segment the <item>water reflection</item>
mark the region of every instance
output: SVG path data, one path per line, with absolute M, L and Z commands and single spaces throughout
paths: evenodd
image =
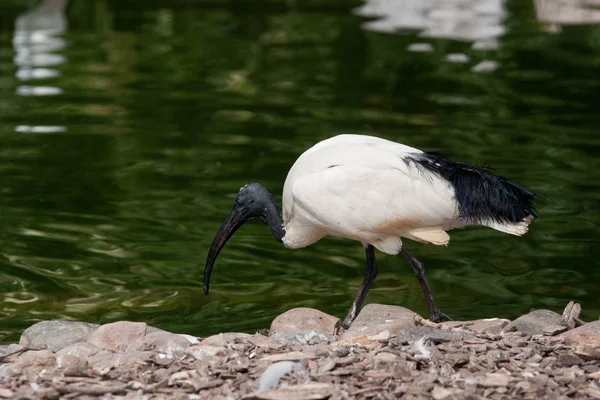
M 504 21 L 506 14 L 503 0 L 367 0 L 363 6 L 354 10 L 357 15 L 377 18 L 376 20 L 364 23 L 363 28 L 368 30 L 389 33 L 397 33 L 403 30 L 418 30 L 421 37 L 442 38 L 474 42 L 474 48 L 488 50 L 497 48 L 499 44 L 497 38 L 505 33 Z
M 15 22 L 15 28 L 12 42 L 15 54 L 13 61 L 17 68 L 16 76 L 21 82 L 26 82 L 59 77 L 61 74 L 57 67 L 66 62 L 66 57 L 58 53 L 67 46 L 66 41 L 59 36 L 66 32 L 67 26 L 65 11 L 68 0 L 43 0 L 41 5 L 34 9 L 18 16 Z M 59 95 L 63 93 L 63 89 L 55 86 L 27 84 L 18 86 L 17 94 L 23 96 L 46 96 Z
M 500 37 L 506 33 L 504 22 L 506 15 L 504 0 L 403 0 L 399 1 L 389 0 L 367 0 L 364 5 L 354 10 L 357 15 L 374 18 L 374 20 L 362 24 L 363 29 L 383 33 L 400 33 L 408 31 L 419 31 L 418 36 L 422 38 L 449 39 L 468 42 L 472 42 L 472 50 L 497 50 L 500 46 Z M 497 70 L 501 64 L 495 60 L 481 59 L 471 67 L 471 72 L 482 73 L 488 73 Z M 444 60 L 451 63 L 466 64 L 471 61 L 471 57 L 463 53 L 451 53 L 444 56 Z M 434 47 L 429 43 L 416 42 L 409 45 L 406 49 L 411 52 L 434 52 Z
M 536 15 L 537 19 L 547 25 L 546 28 L 549 32 L 560 32 L 563 25 L 572 25 L 595 24 L 600 23 L 600 9 L 598 9 L 598 3 L 590 0 L 534 0 Z

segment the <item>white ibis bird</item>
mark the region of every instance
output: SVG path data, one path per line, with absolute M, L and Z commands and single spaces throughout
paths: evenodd
M 267 225 L 275 239 L 291 249 L 307 247 L 326 236 L 344 237 L 362 242 L 366 250 L 367 263 L 363 281 L 343 324 L 347 328 L 356 317 L 377 273 L 374 249 L 393 255 L 400 254 L 411 266 L 419 282 L 427 302 L 431 320 L 435 322 L 450 318 L 440 311 L 431 294 L 423 265 L 403 247 L 402 238 L 438 245 L 447 245 L 450 238 L 446 230 L 476 225 L 489 227 L 499 231 L 518 236 L 525 234 L 530 223 L 537 214 L 533 204 L 536 194 L 490 172 L 490 169 L 452 161 L 436 153 L 426 152 L 401 144 L 371 136 L 344 134 L 319 142 L 300 156 L 287 175 L 283 190 L 283 219 L 271 194 L 259 183 L 251 183 L 242 187 L 235 198 L 233 208 L 219 229 L 209 250 L 204 271 L 204 293 L 208 294 L 211 272 L 218 254 L 233 234 L 248 220 L 257 218 Z

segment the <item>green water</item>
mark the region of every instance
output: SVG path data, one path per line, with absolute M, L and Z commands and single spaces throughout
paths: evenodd
M 16 17 L 36 6 L 35 2 L 12 0 L 0 2 L 0 342 L 16 341 L 21 330 L 38 320 L 65 318 L 101 323 L 124 319 L 142 321 L 168 330 L 204 335 L 224 331 L 253 331 L 267 326 L 275 315 L 292 307 L 308 305 L 343 318 L 363 277 L 364 251 L 360 243 L 329 238 L 303 250 L 289 250 L 273 240 L 261 223 L 246 224 L 217 259 L 209 296 L 202 295 L 202 267 L 211 241 L 240 186 L 251 181 L 261 182 L 280 199 L 285 175 L 299 154 L 316 142 L 341 132 L 372 134 L 426 150 L 439 151 L 453 159 L 486 164 L 547 198 L 538 205 L 541 217 L 532 224 L 529 234 L 520 238 L 485 229 L 454 230 L 449 248 L 406 242 L 406 247 L 424 262 L 435 298 L 443 311 L 457 319 L 497 316 L 512 318 L 533 308 L 561 310 L 570 299 L 582 303 L 585 320 L 598 318 L 600 281 L 600 163 L 600 26 L 562 26 L 559 32 L 549 32 L 528 1 L 508 1 L 498 49 L 473 50 L 473 40 L 418 37 L 418 30 L 388 33 L 365 30 L 365 19 L 352 11 L 362 3 L 337 0 L 303 2 L 145 1 L 71 0 L 65 12 L 68 27 L 36 48 L 36 42 L 14 43 Z M 398 257 L 379 255 L 380 274 L 367 301 L 407 306 L 427 316 L 425 301 L 410 268 Z M 471 69 L 483 60 L 494 60 L 500 68 L 478 73 Z M 453 52 L 468 55 L 467 63 L 448 62 L 445 57 Z M 430 43 L 432 52 L 409 51 L 412 43 Z

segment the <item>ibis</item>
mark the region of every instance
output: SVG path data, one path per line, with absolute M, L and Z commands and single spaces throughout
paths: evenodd
M 273 237 L 290 249 L 304 248 L 327 236 L 341 237 L 360 241 L 366 250 L 366 269 L 356 297 L 343 322 L 343 327 L 348 327 L 356 317 L 378 273 L 374 249 L 390 255 L 400 255 L 411 267 L 418 280 L 426 300 L 431 321 L 437 322 L 451 319 L 437 307 L 430 290 L 423 265 L 403 246 L 403 239 L 446 246 L 450 238 L 447 231 L 468 226 L 485 226 L 508 234 L 520 236 L 526 233 L 529 225 L 537 215 L 534 205 L 536 194 L 494 173 L 488 168 L 452 161 L 435 152 L 426 152 L 395 142 L 371 136 L 343 134 L 319 142 L 302 154 L 289 171 L 283 187 L 282 214 L 270 193 L 258 183 L 249 183 L 242 187 L 236 195 L 232 210 L 219 228 L 208 252 L 204 273 L 203 290 L 208 295 L 211 272 L 219 253 L 235 232 L 248 220 L 256 218 L 267 225 Z

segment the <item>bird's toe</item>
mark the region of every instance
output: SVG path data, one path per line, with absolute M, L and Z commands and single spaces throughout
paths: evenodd
M 430 318 L 430 321 L 437 323 L 445 321 L 450 321 L 454 320 L 447 315 L 439 310 L 438 310 L 431 314 Z

